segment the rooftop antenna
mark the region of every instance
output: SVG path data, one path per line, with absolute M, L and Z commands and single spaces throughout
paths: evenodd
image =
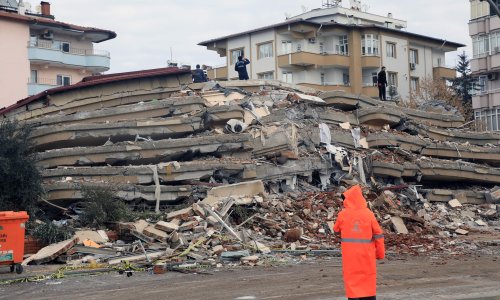
M 342 0 L 322 0 L 322 7 L 325 8 L 340 7 L 342 4 Z

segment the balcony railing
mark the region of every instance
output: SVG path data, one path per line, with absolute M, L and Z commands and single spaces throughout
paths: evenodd
M 70 46 L 66 47 L 60 42 L 49 41 L 41 40 L 32 41 L 28 42 L 28 46 L 34 48 L 45 49 L 57 51 L 70 54 L 85 56 L 91 55 L 96 56 L 101 56 L 109 58 L 111 54 L 107 51 L 103 50 L 91 49 L 87 49 L 75 48 Z
M 284 50 L 278 51 L 278 56 L 290 54 L 305 52 L 314 54 L 329 55 L 335 55 L 346 56 L 350 56 L 350 53 L 348 52 L 336 51 L 324 51 L 314 50 L 312 51 L 308 49 L 298 49 L 294 51 L 282 51 Z
M 51 78 L 36 78 L 30 77 L 28 83 L 31 84 L 45 85 L 54 86 L 58 86 L 57 81 L 57 79 Z

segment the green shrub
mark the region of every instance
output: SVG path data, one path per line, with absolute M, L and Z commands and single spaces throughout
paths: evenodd
M 97 227 L 103 227 L 106 223 L 122 221 L 126 221 L 130 219 L 131 215 L 131 211 L 126 203 L 116 198 L 114 190 L 110 187 L 82 187 L 82 193 L 84 200 L 82 204 L 83 208 L 83 212 L 80 216 L 80 221 L 83 226 Z
M 36 166 L 36 160 L 33 142 L 29 139 L 32 131 L 32 127 L 27 125 L 21 125 L 17 121 L 3 120 L 0 123 L 0 211 L 5 210 L 26 210 L 33 216 L 36 210 L 36 204 L 42 194 L 42 190 L 40 173 Z
M 34 221 L 27 230 L 29 234 L 38 240 L 44 245 L 48 245 L 69 239 L 74 236 L 74 230 L 66 226 L 60 227 L 57 226 L 51 222 L 44 223 L 40 224 L 34 224 Z

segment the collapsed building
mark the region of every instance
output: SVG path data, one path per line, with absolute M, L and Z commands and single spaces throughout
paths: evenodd
M 487 205 L 479 211 L 481 217 L 497 217 L 495 206 L 500 197 L 500 190 L 494 186 L 500 182 L 500 134 L 471 132 L 464 129 L 464 118 L 455 112 L 442 109 L 418 110 L 341 91 L 319 92 L 309 88 L 276 81 L 261 80 L 191 83 L 191 71 L 174 67 L 150 70 L 88 77 L 79 83 L 48 90 L 0 110 L 2 117 L 16 119 L 34 126 L 32 137 L 38 152 L 38 164 L 42 171 L 45 201 L 63 207 L 83 200 L 82 187 L 113 186 L 117 197 L 131 204 L 168 212 L 167 221 L 182 216 L 175 224 L 161 224 L 143 233 L 153 240 L 168 241 L 180 228 L 193 231 L 194 237 L 202 220 L 193 220 L 194 215 L 207 217 L 210 209 L 200 209 L 197 204 L 227 204 L 227 199 L 232 198 L 234 203 L 247 204 L 267 198 L 274 199 L 272 207 L 291 206 L 290 199 L 299 199 L 301 193 L 330 191 L 339 192 L 344 185 L 359 184 L 372 187 L 377 194 L 369 194 L 368 199 L 373 207 L 389 204 L 389 208 L 411 207 L 410 211 L 396 216 L 418 223 L 433 222 L 431 203 L 446 203 L 458 200 L 460 204 Z M 331 197 L 322 202 L 321 198 L 313 198 L 325 211 L 324 221 L 332 221 L 335 213 L 325 205 L 336 203 Z M 449 228 L 453 232 L 464 225 L 484 226 L 475 214 Z M 380 217 L 392 222 L 392 231 L 403 233 L 397 218 Z

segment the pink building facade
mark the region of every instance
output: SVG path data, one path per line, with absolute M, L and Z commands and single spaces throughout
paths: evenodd
M 0 59 L 0 108 L 8 106 L 26 97 L 40 93 L 51 88 L 77 83 L 87 76 L 99 74 L 110 69 L 110 54 L 106 51 L 94 49 L 94 44 L 115 38 L 117 33 L 106 30 L 84 27 L 56 21 L 50 13 L 50 3 L 42 1 L 38 12 L 33 12 L 25 8 L 23 3 L 19 4 L 15 1 L 0 1 L 0 39 L 2 43 Z

